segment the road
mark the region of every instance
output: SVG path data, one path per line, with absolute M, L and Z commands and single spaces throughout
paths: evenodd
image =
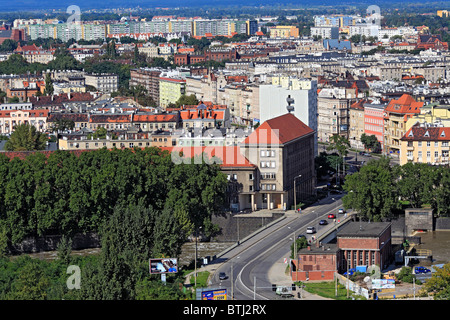
M 311 235 L 305 233 L 308 226 L 316 226 L 317 232 L 316 237 L 327 229 L 333 228 L 334 224 L 333 220 L 327 218 L 329 213 L 335 213 L 339 220 L 337 212 L 341 205 L 341 199 L 342 195 L 331 195 L 321 201 L 317 204 L 306 209 L 300 214 L 293 213 L 287 214 L 284 220 L 261 232 L 250 240 L 243 243 L 220 258 L 222 263 L 215 271 L 214 275 L 211 280 L 210 288 L 226 288 L 230 295 L 233 295 L 235 300 L 267 300 L 284 299 L 277 296 L 272 290 L 272 284 L 269 278 L 269 269 L 276 263 L 290 258 L 290 247 L 293 242 L 294 234 L 296 238 L 300 234 L 304 234 L 309 241 Z M 228 277 L 226 280 L 220 280 L 218 276 L 220 272 L 225 272 Z M 330 224 L 322 226 L 317 223 L 322 219 L 328 220 Z

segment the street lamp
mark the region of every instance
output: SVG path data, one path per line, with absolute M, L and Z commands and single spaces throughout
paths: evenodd
M 297 210 L 296 205 L 297 205 L 296 196 L 296 179 L 302 176 L 303 175 L 299 175 L 295 177 L 294 178 L 294 208 L 295 212 Z
M 196 229 L 195 246 L 195 261 L 194 265 L 195 265 L 194 277 L 195 281 L 194 285 L 196 288 L 197 284 L 197 251 L 198 235 L 198 229 Z M 199 229 L 201 230 L 202 228 L 200 225 Z

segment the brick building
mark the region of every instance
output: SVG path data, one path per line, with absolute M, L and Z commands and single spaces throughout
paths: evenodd
M 215 50 L 209 50 L 202 54 L 198 54 L 184 53 L 174 54 L 174 64 L 179 65 L 187 65 L 199 63 L 209 61 L 215 61 L 219 62 L 226 61 L 233 61 L 239 59 L 239 55 L 237 50 L 233 49 L 229 50 L 224 49 L 222 50 L 217 49 Z
M 342 273 L 357 266 L 364 266 L 379 265 L 382 269 L 389 264 L 392 256 L 391 237 L 391 224 L 388 222 L 349 222 L 337 231 L 336 243 L 331 242 L 320 246 L 309 246 L 298 251 L 298 258 L 291 261 L 291 275 L 293 281 L 303 281 L 307 279 L 311 280 L 330 281 L 334 279 L 334 272 Z

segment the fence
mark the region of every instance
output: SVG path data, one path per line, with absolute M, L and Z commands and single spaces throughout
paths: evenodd
M 335 275 L 338 279 L 339 283 L 343 285 L 351 291 L 358 295 L 363 296 L 367 299 L 369 299 L 369 290 L 365 288 L 364 288 L 352 281 L 341 275 L 337 273 L 335 273 Z

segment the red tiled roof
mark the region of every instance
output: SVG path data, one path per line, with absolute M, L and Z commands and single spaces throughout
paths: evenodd
M 100 114 L 91 114 L 89 119 L 89 123 L 131 123 L 131 115 L 126 115 Z
M 139 115 L 137 114 L 133 116 L 133 122 L 168 122 L 177 121 L 177 115 L 175 114 L 169 114 L 149 115 Z
M 416 124 L 409 129 L 401 139 L 405 141 L 450 141 L 450 127 L 421 127 L 420 124 Z M 412 131 L 412 136 L 411 134 Z
M 386 112 L 401 113 L 405 114 L 408 113 L 420 113 L 420 109 L 423 105 L 425 103 L 421 102 L 416 102 L 413 97 L 407 94 L 403 94 L 398 100 L 392 99 L 387 106 L 385 110 Z
M 243 144 L 264 144 L 268 145 L 277 144 L 283 144 L 314 132 L 314 131 L 291 113 L 287 113 L 287 114 L 268 120 L 262 124 L 251 134 L 244 140 Z

